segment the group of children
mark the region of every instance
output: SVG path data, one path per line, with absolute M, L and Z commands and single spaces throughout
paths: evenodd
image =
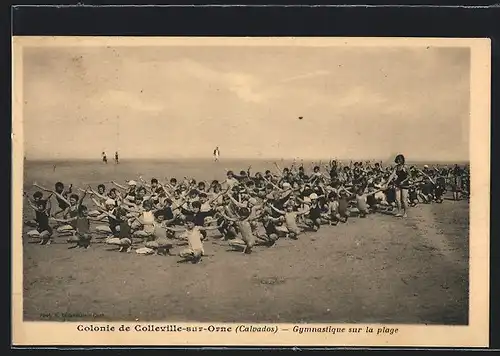
M 425 166 L 421 169 L 404 165 L 404 156 L 398 155 L 395 166 L 384 167 L 381 163 L 357 162 L 345 165 L 333 160 L 324 165 L 316 164 L 309 173 L 302 164 L 281 169 L 276 162 L 274 172 L 269 170 L 252 174 L 251 167 L 236 174 L 232 171 L 226 171 L 226 180 L 209 182 L 186 178 L 180 182 L 175 178 L 162 182 L 155 178 L 146 183 L 140 176 L 138 181 L 130 180 L 123 185 L 113 181 L 111 190 L 101 183 L 95 189 L 90 186 L 76 189 L 59 182 L 51 189 L 34 184 L 38 189 L 31 197 L 25 194 L 35 214 L 34 219 L 25 223 L 37 229 L 28 232 L 28 236 L 39 239 L 41 244 L 50 244 L 55 231 L 60 235 L 66 235 L 73 248 L 88 248 L 92 240 L 102 238 L 108 245 L 116 245 L 119 251 L 129 252 L 135 249 L 137 253 L 169 255 L 175 246 L 184 246 L 178 253 L 182 260 L 198 263 L 204 254 L 203 242 L 208 238 L 207 230 L 215 230 L 228 245 L 247 254 L 251 253 L 254 246 L 272 246 L 281 238 L 297 239 L 306 231 L 318 231 L 325 224 L 334 226 L 356 216 L 363 218 L 369 214 L 382 213 L 405 218 L 407 207 L 422 203 L 441 203 L 446 190 L 452 190 L 454 200 L 469 198 L 469 167 L 440 168 Z M 95 209 L 90 210 L 84 202 L 90 199 Z M 52 210 L 53 197 L 58 207 Z

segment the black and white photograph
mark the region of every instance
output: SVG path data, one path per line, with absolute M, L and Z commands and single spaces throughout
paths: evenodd
M 19 187 L 20 231 L 15 235 L 21 266 L 22 322 L 75 323 L 88 331 L 98 324 L 125 323 L 147 327 L 148 323 L 190 323 L 250 325 L 288 325 L 291 340 L 318 328 L 341 324 L 382 326 L 374 333 L 392 335 L 406 325 L 469 327 L 472 319 L 472 264 L 487 255 L 488 236 L 473 237 L 471 204 L 486 204 L 470 184 L 486 181 L 485 161 L 474 162 L 473 147 L 488 144 L 489 137 L 474 137 L 474 123 L 489 127 L 473 108 L 473 40 L 453 43 L 452 39 L 437 41 L 350 41 L 290 39 L 180 39 L 169 41 L 72 40 L 42 39 L 22 44 L 17 92 L 18 123 Z M 476 284 L 477 291 L 487 299 L 487 288 Z M 487 273 L 481 265 L 474 273 Z

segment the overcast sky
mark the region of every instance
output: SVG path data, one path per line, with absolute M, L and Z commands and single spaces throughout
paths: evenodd
M 117 149 L 122 158 L 158 158 L 211 157 L 214 147 L 219 145 L 222 157 L 247 158 L 386 158 L 400 151 L 413 160 L 468 160 L 469 130 L 469 86 L 470 52 L 468 48 L 404 47 L 397 48 L 329 47 L 217 47 L 213 46 L 111 47 L 24 48 L 24 119 L 25 153 L 29 159 L 76 158 L 99 158 L 102 150 L 111 157 Z

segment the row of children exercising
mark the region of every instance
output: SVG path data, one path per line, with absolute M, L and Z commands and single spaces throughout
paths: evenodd
M 70 234 L 68 241 L 75 243 L 74 247 L 89 247 L 93 236 L 101 234 L 107 236 L 106 243 L 119 246 L 120 251 L 129 251 L 140 242 L 144 246 L 137 249 L 137 253 L 152 254 L 168 254 L 175 244 L 188 244 L 179 253 L 183 259 L 199 262 L 204 253 L 203 242 L 207 237 L 207 230 L 218 230 L 223 239 L 231 246 L 248 254 L 255 245 L 273 246 L 280 237 L 296 239 L 305 231 L 317 231 L 325 224 L 334 225 L 347 222 L 350 216 L 364 217 L 372 212 L 380 212 L 402 217 L 406 216 L 407 207 L 419 203 L 442 202 L 444 192 L 450 185 L 455 195 L 456 190 L 447 176 L 426 170 L 409 169 L 404 166 L 404 158 L 397 157 L 395 166 L 391 172 L 378 166 L 361 169 L 359 163 L 353 170 L 337 169 L 346 172 L 347 179 L 340 174 L 332 177 L 332 167 L 336 163 L 330 162 L 330 174 L 326 174 L 319 166 L 314 167 L 310 175 L 306 175 L 303 167 L 278 169 L 278 174 L 267 173 L 251 175 L 249 169 L 236 175 L 231 171 L 227 171 L 225 182 L 199 182 L 187 178 L 180 182 L 173 178 L 162 183 L 153 177 L 148 184 L 140 177 L 138 182 L 130 179 L 125 186 L 111 181 L 115 187 L 107 192 L 104 184 L 100 184 L 95 191 L 92 187 L 80 188 L 80 194 L 75 194 L 71 185 L 66 189 L 59 181 L 53 190 L 35 184 L 39 189 L 29 201 L 35 213 L 35 220 L 27 223 L 37 228 L 27 234 L 40 239 L 40 244 L 50 244 L 53 234 L 52 223 L 59 234 Z M 59 210 L 51 213 L 51 197 L 56 197 Z M 96 209 L 90 210 L 83 203 L 89 197 Z M 90 223 L 101 223 L 92 229 Z M 44 197 L 43 191 L 48 192 L 48 196 Z

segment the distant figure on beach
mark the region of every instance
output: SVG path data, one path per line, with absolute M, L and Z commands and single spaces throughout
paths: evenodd
M 107 157 L 105 152 L 102 152 L 102 160 L 106 165 L 107 163 Z
M 118 164 L 119 162 L 119 156 L 117 150 L 115 153 L 115 164 Z
M 220 152 L 218 147 L 216 147 L 213 153 L 214 157 L 214 161 L 217 161 L 215 162 L 219 161 L 219 158 Z

